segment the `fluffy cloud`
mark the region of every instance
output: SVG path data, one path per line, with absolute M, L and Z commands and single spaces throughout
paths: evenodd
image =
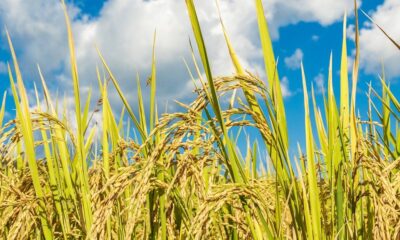
M 351 14 L 353 7 L 353 1 L 341 0 L 288 0 L 284 1 L 278 0 L 266 0 L 264 6 L 266 5 L 267 15 L 271 24 L 278 27 L 272 28 L 273 34 L 277 34 L 276 30 L 281 26 L 285 26 L 291 24 L 295 24 L 301 21 L 308 22 L 317 22 L 324 26 L 331 24 L 336 21 L 340 20 L 346 10 Z M 362 4 L 358 1 L 359 6 Z
M 2 0 L 0 3 L 0 25 L 7 27 L 12 37 L 19 59 L 25 70 L 31 72 L 31 70 L 36 69 L 36 63 L 40 63 L 44 71 L 53 71 L 62 67 L 65 63 L 64 59 L 67 53 L 66 37 L 63 13 L 60 4 L 56 1 L 42 1 Z M 8 44 L 5 40 L 5 28 L 2 29 L 2 47 L 8 49 Z M 75 17 L 79 10 L 72 5 L 69 9 L 69 14 Z
M 0 74 L 3 74 L 7 72 L 7 67 L 6 63 L 5 63 L 1 61 L 0 62 Z
M 322 94 L 324 94 L 326 92 L 325 83 L 324 75 L 321 73 L 318 74 L 318 75 L 314 77 L 314 80 L 313 78 L 315 85 L 316 83 L 316 92 Z
M 360 29 L 360 65 L 366 73 L 380 74 L 381 70 L 381 64 L 384 63 L 387 77 L 393 77 L 400 76 L 400 70 L 399 66 L 400 58 L 400 52 L 384 35 L 376 26 L 369 22 L 368 22 Z M 395 41 L 400 42 L 400 24 L 396 24 L 400 22 L 400 1 L 396 0 L 386 0 L 382 5 L 378 7 L 376 11 L 371 13 L 370 15 L 378 25 L 379 24 Z
M 137 71 L 144 79 L 150 72 L 153 33 L 157 29 L 157 39 L 156 48 L 158 72 L 158 94 L 159 100 L 187 98 L 191 84 L 182 57 L 190 61 L 190 52 L 188 40 L 191 35 L 191 29 L 187 16 L 185 2 L 181 0 L 154 0 L 150 1 L 136 0 L 108 0 L 94 19 L 70 3 L 69 7 L 75 38 L 77 57 L 82 89 L 86 91 L 91 86 L 96 87 L 97 82 L 95 68 L 100 64 L 94 45 L 99 47 L 128 97 L 132 101 L 136 99 L 134 79 Z M 67 41 L 63 13 L 58 1 L 38 0 L 1 0 L 0 5 L 0 25 L 6 25 L 10 31 L 26 75 L 31 79 L 37 79 L 36 62 L 40 65 L 50 86 L 65 91 L 72 88 L 69 78 Z M 264 5 L 273 38 L 278 38 L 278 29 L 283 26 L 300 22 L 318 22 L 324 25 L 330 24 L 340 19 L 345 9 L 351 9 L 353 1 L 321 0 L 265 0 Z M 243 65 L 248 69 L 262 75 L 261 53 L 259 43 L 253 1 L 233 0 L 221 0 L 221 11 L 233 44 Z M 233 73 L 233 70 L 221 31 L 215 1 L 196 1 L 199 15 L 213 71 L 216 75 Z M 113 102 L 118 102 L 118 96 L 114 93 L 109 95 Z
M 298 69 L 300 68 L 304 53 L 303 55 L 303 53 L 301 49 L 296 49 L 294 53 L 290 56 L 285 58 L 284 61 L 286 66 L 291 69 Z
M 290 89 L 289 82 L 288 78 L 285 75 L 281 80 L 281 88 L 282 96 L 285 98 L 289 97 L 293 95 L 293 93 Z
M 313 41 L 317 42 L 318 41 L 320 37 L 317 35 L 313 35 L 312 38 Z

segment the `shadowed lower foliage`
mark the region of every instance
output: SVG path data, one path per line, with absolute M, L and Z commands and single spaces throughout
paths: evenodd
M 386 83 L 382 73 L 382 93 L 370 88 L 367 94 L 369 112 L 367 120 L 356 115 L 356 94 L 358 75 L 358 18 L 356 10 L 356 56 L 351 74 L 348 73 L 346 39 L 346 17 L 344 18 L 339 107 L 333 91 L 331 58 L 329 70 L 328 87 L 321 110 L 317 104 L 312 87 L 308 94 L 306 76 L 302 67 L 305 125 L 305 153 L 299 148 L 298 157 L 289 156 L 289 136 L 285 111 L 275 59 L 261 0 L 254 0 L 264 58 L 267 82 L 243 69 L 230 42 L 227 32 L 222 28 L 236 74 L 217 78 L 212 75 L 193 0 L 185 0 L 201 61 L 201 66 L 193 55 L 195 74 L 189 73 L 197 85 L 194 93 L 198 97 L 190 104 L 178 103 L 185 111 L 158 115 L 156 103 L 156 56 L 153 48 L 152 73 L 148 81 L 150 88 L 150 106 L 145 107 L 140 82 L 138 78 L 137 106 L 130 106 L 123 92 L 99 50 L 105 74 L 98 73 L 100 98 L 94 108 L 90 107 L 91 95 L 82 101 L 79 91 L 79 81 L 72 34 L 64 3 L 71 60 L 71 78 L 74 86 L 75 114 L 71 119 L 62 105 L 54 101 L 39 70 L 41 81 L 40 91 L 35 87 L 36 99 L 28 99 L 10 37 L 8 37 L 13 58 L 13 69 L 9 68 L 10 83 L 16 110 L 16 118 L 4 124 L 5 100 L 0 111 L 0 238 L 7 239 L 265 239 L 400 239 L 400 132 L 398 128 L 400 104 Z M 108 88 L 115 88 L 121 99 L 124 109 L 120 115 L 115 115 L 108 98 Z M 101 126 L 90 124 L 94 113 L 101 114 Z M 205 80 L 200 72 L 202 67 L 205 72 Z

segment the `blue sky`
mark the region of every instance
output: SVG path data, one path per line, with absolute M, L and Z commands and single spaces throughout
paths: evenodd
M 82 92 L 87 93 L 88 89 L 97 87 L 96 83 L 95 66 L 100 64 L 95 51 L 95 44 L 99 47 L 127 94 L 131 102 L 135 102 L 135 75 L 138 71 L 144 80 L 150 73 L 152 37 L 154 30 L 157 29 L 158 91 L 160 110 L 167 101 L 170 110 L 175 110 L 173 100 L 189 101 L 191 94 L 192 85 L 182 59 L 187 59 L 190 63 L 190 51 L 188 41 L 191 31 L 183 0 L 110 0 L 106 1 L 76 0 L 67 2 L 73 22 Z M 299 63 L 303 60 L 309 86 L 313 83 L 319 93 L 323 92 L 327 79 L 329 56 L 332 51 L 334 59 L 334 84 L 339 88 L 339 77 L 337 73 L 339 69 L 342 37 L 342 19 L 346 9 L 348 13 L 348 56 L 351 64 L 353 54 L 352 25 L 354 24 L 352 0 L 265 0 L 264 5 L 274 43 L 275 54 L 279 59 L 279 72 L 283 84 L 290 137 L 292 146 L 303 141 L 304 130 L 303 99 Z M 59 0 L 1 0 L 0 5 L 0 26 L 7 26 L 14 42 L 18 57 L 22 66 L 24 79 L 29 89 L 33 90 L 33 82 L 39 81 L 35 64 L 39 64 L 52 91 L 67 97 L 67 103 L 72 107 L 71 82 L 69 78 L 67 42 L 64 21 Z M 364 16 L 360 14 L 361 40 L 361 73 L 359 83 L 358 106 L 361 113 L 366 109 L 365 85 L 370 82 L 379 88 L 378 77 L 381 61 L 385 63 L 386 73 L 394 89 L 399 86 L 400 66 L 400 54 Z M 233 44 L 244 66 L 249 70 L 264 76 L 253 1 L 233 0 L 220 0 L 222 15 Z M 197 0 L 198 12 L 210 57 L 214 75 L 232 74 L 233 70 L 223 39 L 214 0 Z M 395 40 L 400 40 L 400 25 L 395 23 L 400 22 L 400 0 L 369 0 L 359 2 L 361 9 L 370 14 Z M 8 91 L 9 85 L 5 65 L 10 59 L 3 28 L 0 43 L 0 92 Z M 13 114 L 12 97 L 8 93 L 7 102 L 7 110 L 9 119 Z M 118 112 L 121 105 L 116 94 L 110 94 L 112 104 Z M 317 95 L 321 102 L 322 93 Z

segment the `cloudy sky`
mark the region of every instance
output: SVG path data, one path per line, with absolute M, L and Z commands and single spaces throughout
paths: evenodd
M 145 80 L 150 73 L 153 32 L 157 31 L 156 55 L 157 59 L 158 88 L 157 92 L 159 103 L 163 105 L 168 102 L 169 109 L 174 109 L 173 99 L 188 101 L 192 95 L 193 86 L 183 61 L 185 58 L 191 65 L 189 41 L 192 37 L 184 0 L 71 0 L 67 2 L 73 26 L 82 92 L 85 93 L 91 88 L 97 89 L 96 66 L 101 64 L 95 50 L 95 45 L 99 47 L 130 100 L 134 104 L 136 97 L 135 77 L 137 72 Z M 275 55 L 279 58 L 279 68 L 287 109 L 289 132 L 293 132 L 293 139 L 301 140 L 302 134 L 298 127 L 303 118 L 302 103 L 300 61 L 304 62 L 308 83 L 312 82 L 321 96 L 325 89 L 329 55 L 332 50 L 336 74 L 339 69 L 343 16 L 346 10 L 348 14 L 349 51 L 348 55 L 351 62 L 353 51 L 353 0 L 263 0 L 266 14 L 274 42 Z M 15 46 L 22 69 L 24 79 L 29 89 L 33 90 L 33 83 L 38 81 L 37 64 L 39 64 L 52 91 L 61 96 L 72 97 L 66 31 L 61 5 L 58 0 L 0 0 L 0 44 L 0 92 L 9 91 L 9 82 L 6 70 L 6 63 L 10 61 L 9 51 L 6 42 L 4 25 L 8 28 Z M 264 77 L 263 65 L 255 15 L 254 0 L 220 0 L 222 16 L 233 44 L 245 68 Z M 377 86 L 382 61 L 393 87 L 397 87 L 400 74 L 400 54 L 372 23 L 360 13 L 361 69 L 359 102 L 365 101 L 366 84 L 370 82 Z M 214 75 L 230 74 L 234 72 L 221 31 L 215 0 L 196 0 L 196 4 Z M 366 0 L 359 2 L 360 8 L 366 12 L 395 39 L 400 41 L 400 10 L 400 0 Z M 10 118 L 13 114 L 12 97 L 8 93 L 7 102 L 7 111 Z M 116 110 L 120 104 L 117 95 L 111 94 L 112 102 Z M 335 74 L 334 82 L 338 87 L 339 75 Z M 359 108 L 363 111 L 363 103 Z

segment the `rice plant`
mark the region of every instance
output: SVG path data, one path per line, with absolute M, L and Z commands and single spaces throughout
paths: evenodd
M 244 70 L 232 46 L 221 19 L 225 39 L 236 74 L 229 76 L 213 76 L 209 62 L 201 28 L 193 0 L 186 0 L 187 10 L 201 62 L 197 62 L 193 51 L 193 61 L 197 71 L 189 74 L 202 85 L 196 86 L 195 99 L 192 103 L 178 103 L 185 111 L 158 115 L 156 103 L 156 54 L 153 48 L 152 71 L 149 79 L 150 105 L 146 108 L 139 77 L 137 87 L 137 106 L 129 105 L 125 92 L 121 89 L 106 60 L 98 50 L 105 74 L 98 69 L 98 91 L 102 94 L 95 107 L 90 107 L 91 95 L 84 100 L 80 94 L 79 75 L 75 55 L 73 36 L 65 4 L 60 4 L 64 9 L 69 45 L 75 108 L 73 123 L 66 115 L 66 109 L 53 98 L 39 69 L 42 85 L 35 89 L 36 99 L 28 98 L 10 35 L 6 33 L 13 61 L 8 67 L 10 83 L 16 111 L 15 119 L 4 123 L 5 97 L 0 108 L 0 238 L 5 239 L 344 239 L 400 239 L 400 131 L 398 127 L 400 104 L 381 73 L 382 90 L 378 91 L 370 87 L 366 98 L 369 104 L 368 119 L 361 119 L 357 113 L 356 96 L 359 68 L 358 13 L 355 9 L 355 25 L 356 53 L 352 71 L 348 72 L 346 37 L 346 17 L 344 18 L 342 52 L 340 72 L 340 86 L 333 86 L 332 56 L 330 60 L 328 86 L 322 110 L 318 107 L 313 88 L 309 94 L 309 84 L 302 66 L 305 127 L 305 153 L 300 147 L 296 158 L 289 155 L 289 137 L 285 109 L 275 57 L 261 0 L 254 0 L 265 66 L 266 80 Z M 107 91 L 112 88 L 118 91 L 124 111 L 116 115 L 111 106 Z M 102 126 L 90 125 L 93 112 L 101 112 Z M 252 141 L 244 135 L 243 130 L 260 135 L 259 141 Z M 221 97 L 233 95 L 229 104 L 222 104 Z M 239 145 L 244 142 L 247 147 L 246 151 L 240 151 Z M 340 87 L 340 96 L 334 94 L 333 87 Z M 398 47 L 397 43 L 381 29 L 383 33 Z M 267 154 L 267 159 L 261 157 L 260 152 Z

